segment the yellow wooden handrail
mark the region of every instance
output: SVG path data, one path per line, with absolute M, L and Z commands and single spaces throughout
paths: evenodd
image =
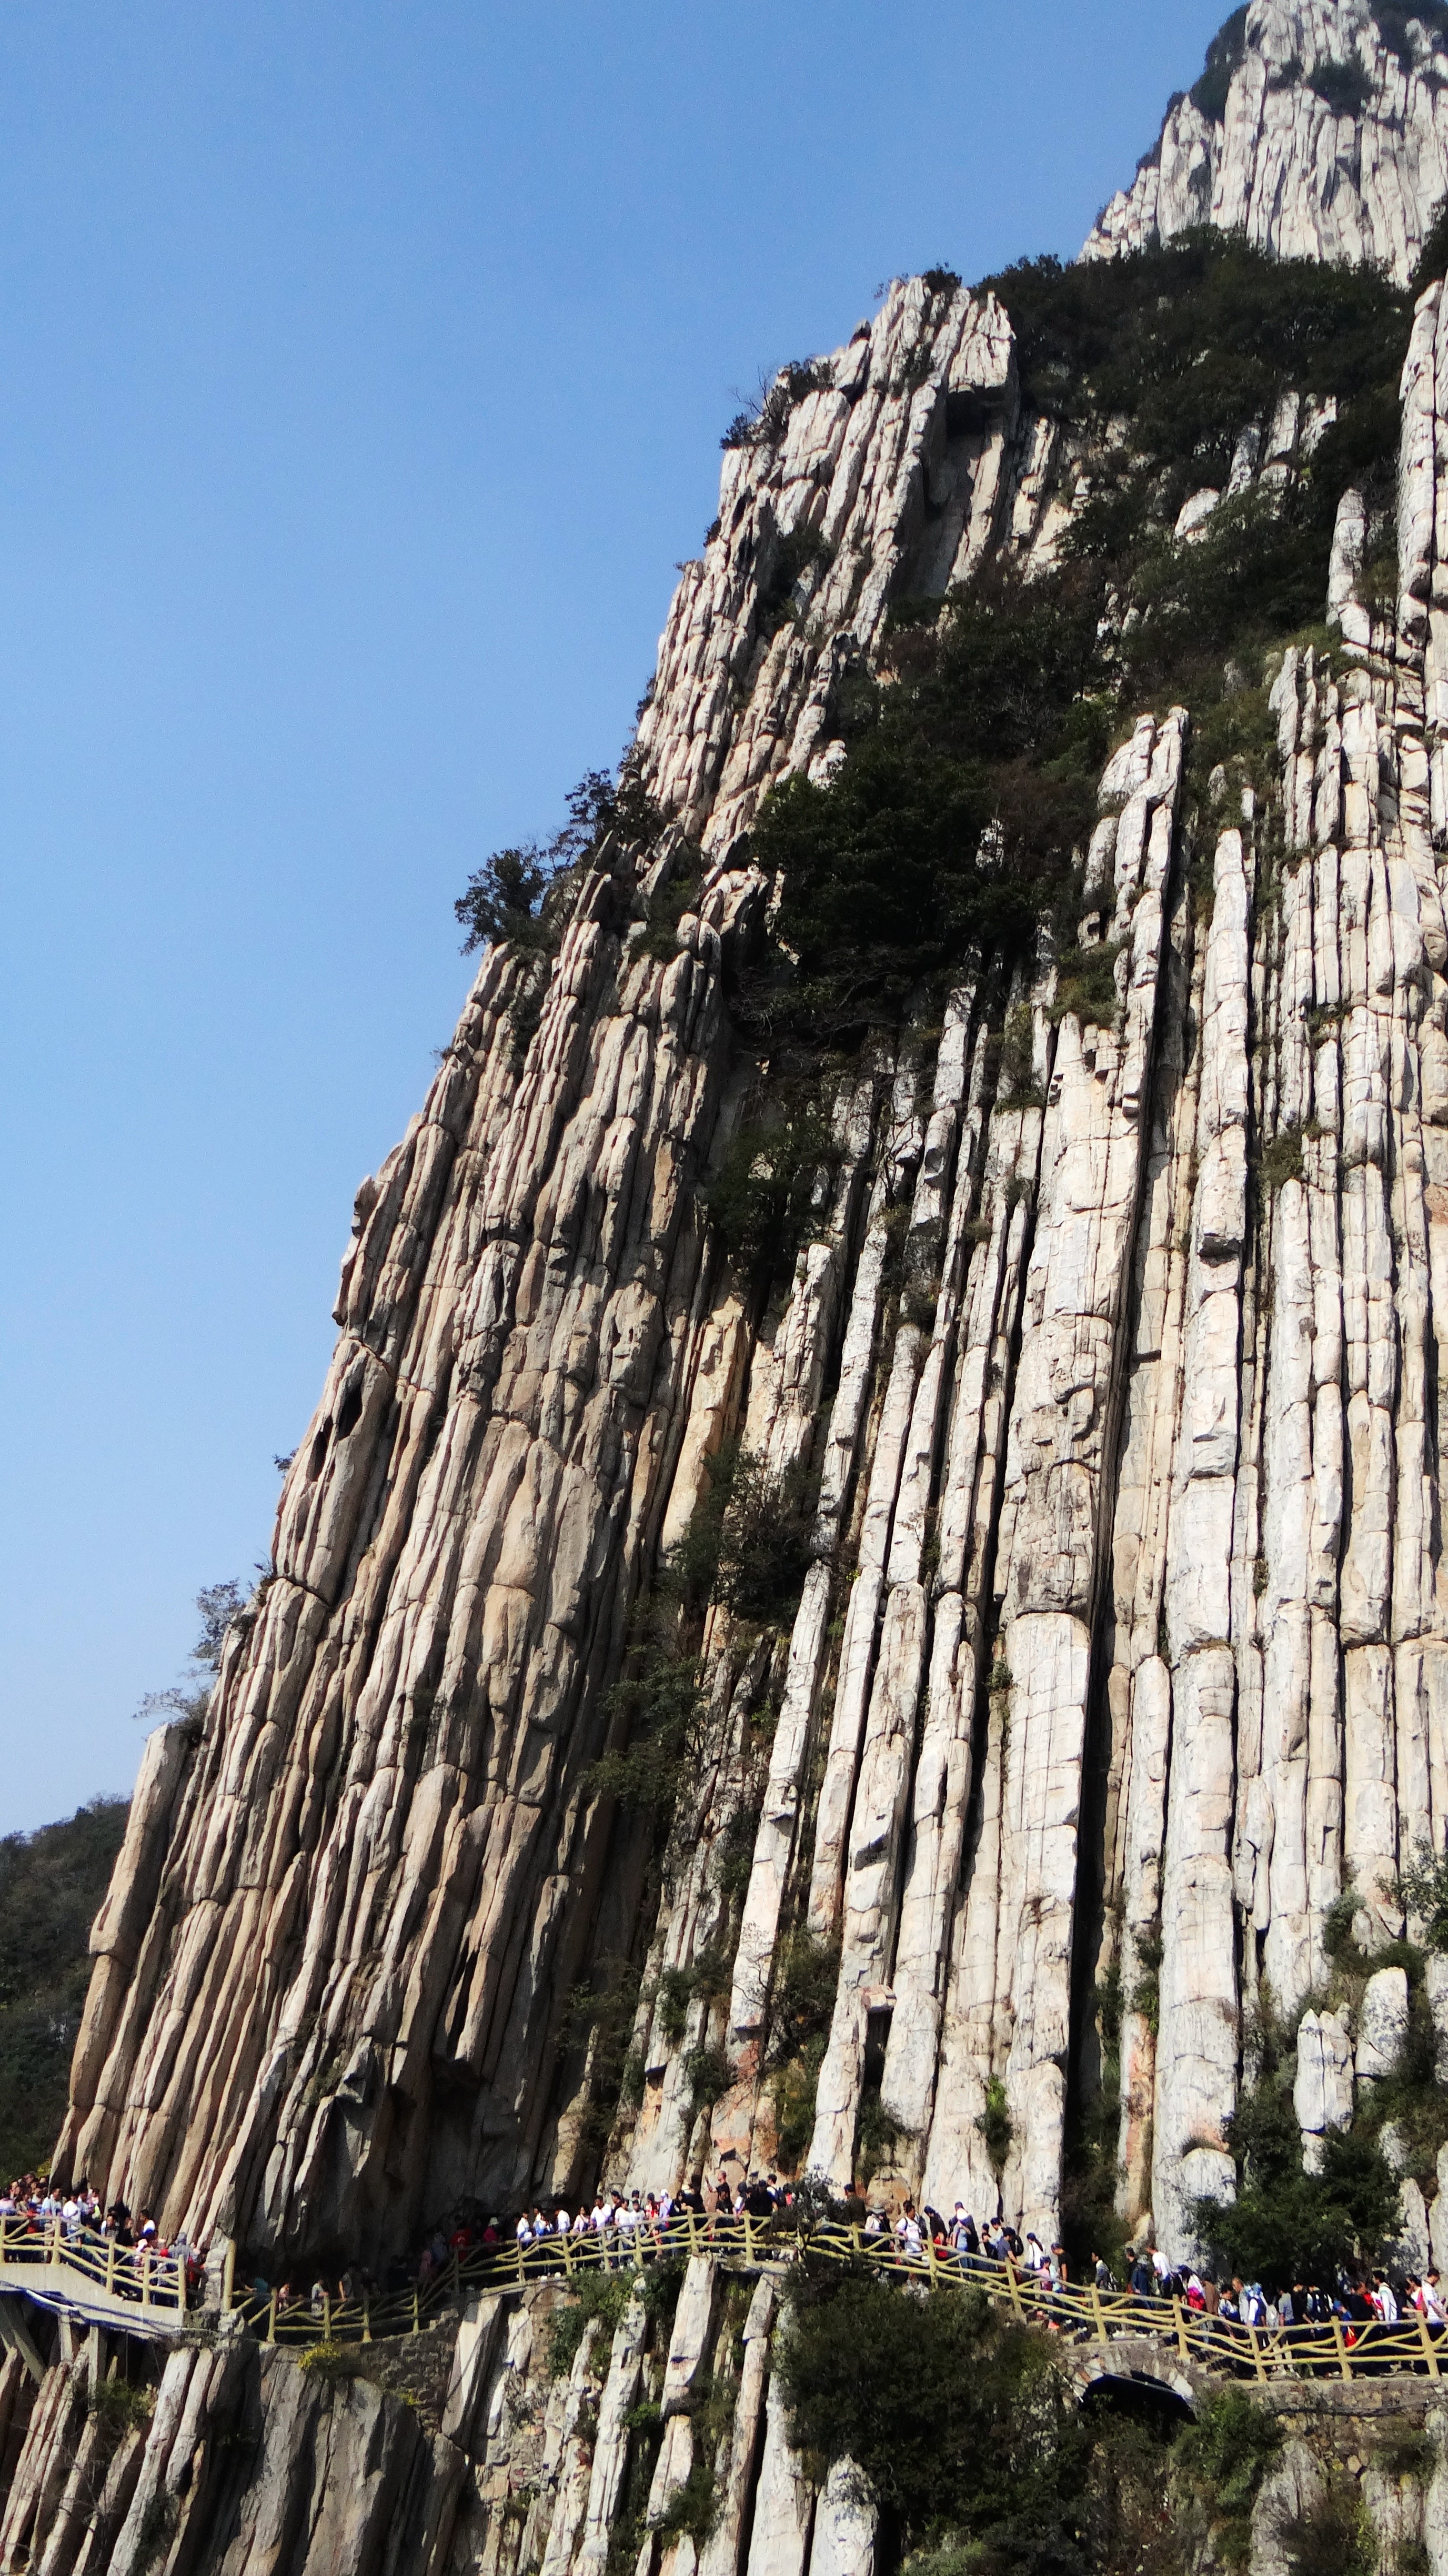
M 1391 2327 L 1375 2322 L 1346 2332 L 1339 2318 L 1322 2327 L 1256 2328 L 1157 2298 L 1090 2287 L 1057 2289 L 1014 2264 L 945 2254 L 932 2242 L 910 2253 L 893 2237 L 841 2224 L 788 2236 L 755 2219 L 682 2213 L 665 2227 L 639 2227 L 620 2239 L 589 2233 L 455 2256 L 432 2278 L 393 2295 L 334 2304 L 325 2294 L 320 2318 L 307 2302 L 284 2308 L 275 2289 L 235 2298 L 229 2261 L 223 2284 L 223 2311 L 268 2342 L 304 2346 L 342 2344 L 417 2333 L 440 2312 L 474 2291 L 514 2291 L 548 2279 L 571 2283 L 590 2271 L 638 2272 L 657 2259 L 700 2252 L 742 2269 L 757 2270 L 808 2253 L 931 2289 L 974 2288 L 1015 2317 L 1105 2348 L 1124 2337 L 1168 2342 L 1178 2362 L 1255 2377 L 1380 2374 L 1386 2368 L 1442 2377 L 1438 2337 L 1418 2311 Z M 136 2330 L 162 2331 L 185 2316 L 182 2258 L 65 2238 L 57 2226 L 38 2231 L 30 2222 L 0 2218 L 0 2289 L 56 2300 L 111 2322 L 118 2306 L 134 2307 Z

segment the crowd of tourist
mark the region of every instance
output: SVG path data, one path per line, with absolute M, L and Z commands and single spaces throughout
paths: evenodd
M 818 2187 L 721 2167 L 714 2180 L 658 2194 L 602 2188 L 575 2209 L 556 2199 L 528 2207 L 515 2220 L 461 2213 L 375 2275 L 354 2264 L 325 2272 L 312 2267 L 275 2285 L 259 2271 L 249 2283 L 249 2298 L 284 2316 L 301 2311 L 325 2321 L 333 2308 L 427 2291 L 458 2272 L 474 2276 L 493 2258 L 516 2257 L 525 2276 L 565 2271 L 580 2257 L 608 2268 L 630 2268 L 640 2257 L 674 2250 L 690 2219 L 723 2251 L 734 2249 L 734 2225 L 745 2220 L 783 2242 L 801 2231 L 857 2230 L 862 2251 L 957 2278 L 1000 2271 L 1034 2293 L 1033 2306 L 1051 2323 L 1051 2303 L 1081 2289 L 1159 2306 L 1175 2302 L 1205 2324 L 1238 2325 L 1292 2334 L 1338 2326 L 1348 2349 L 1378 2328 L 1418 2322 L 1436 2338 L 1448 2325 L 1448 2291 L 1434 2268 L 1421 2275 L 1367 2267 L 1328 2282 L 1283 2279 L 1266 2290 L 1260 2281 L 1214 2277 L 1206 2267 L 1172 2265 L 1154 2244 L 1127 2247 L 1122 2281 L 1104 2255 L 1094 2252 L 1084 2279 L 1073 2280 L 1065 2248 L 995 2217 L 979 2223 L 959 2200 L 948 2218 L 933 2206 L 871 2204 L 859 2190 L 826 2206 Z M 183 2277 L 189 2302 L 200 2297 L 205 2262 L 183 2235 L 165 2242 L 151 2216 L 116 2200 L 107 2207 L 84 2182 L 70 2191 L 28 2174 L 0 2192 L 0 2219 L 9 2223 L 7 2244 L 39 2247 L 58 2230 L 68 2245 L 101 2253 L 110 2245 L 130 2258 L 120 2270 L 130 2296 L 162 2269 L 172 2292 Z
M 204 2275 L 204 2263 L 183 2233 L 167 2241 L 148 2212 L 135 2213 L 119 2198 L 107 2207 L 84 2180 L 72 2189 L 57 2188 L 49 2180 L 29 2173 L 0 2188 L 0 2222 L 7 2222 L 8 2249 L 22 2260 L 28 2243 L 37 2254 L 58 2229 L 66 2245 L 103 2257 L 111 2246 L 130 2258 L 121 2270 L 126 2288 L 142 2289 L 154 2277 L 158 2297 L 172 2295 L 184 2279 L 188 2301 L 198 2297 Z

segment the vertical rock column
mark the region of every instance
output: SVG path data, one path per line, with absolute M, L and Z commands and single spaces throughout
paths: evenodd
M 987 1597 L 1004 1456 L 1011 1369 L 1024 1285 L 1030 1217 L 1038 1176 L 1045 1086 L 1054 1034 L 1040 1005 L 1032 1013 L 1033 1075 L 1024 1100 L 987 1097 L 992 1068 L 984 1048 L 977 1055 L 971 1098 L 971 1127 L 985 1130 L 983 1157 L 972 1136 L 963 1147 L 952 1220 L 952 1257 L 936 1333 L 949 1379 L 948 1428 L 940 1471 L 930 1653 L 911 1790 L 898 1927 L 891 1976 L 893 2006 L 881 2089 L 883 2108 L 909 2142 L 927 2194 L 935 2188 L 927 2158 L 938 2079 L 943 2015 L 950 1974 L 952 1933 L 972 1798 L 976 1709 L 992 1622 Z M 958 2133 L 945 2183 L 956 2189 L 963 2177 Z M 983 1164 L 977 1189 L 965 1188 L 979 1156 Z M 977 2144 L 972 2118 L 965 2138 Z
M 1164 918 L 1186 718 L 1176 711 L 1157 736 L 1148 781 L 1124 807 L 1114 852 L 1115 926 L 1124 943 L 1125 987 L 1120 1035 L 1062 1021 L 1042 1155 L 1042 1181 L 1008 1456 L 997 1589 L 1003 1597 L 1002 1645 L 1011 1676 L 1008 1742 L 1003 1766 L 1000 1963 L 1010 1983 L 997 1993 L 997 2032 L 1014 2135 L 1005 2180 L 1007 2199 L 1033 2224 L 1055 2226 L 1063 2145 L 1078 1847 L 1094 1620 L 1113 1503 L 1118 1394 L 1126 1360 L 1124 1329 L 1144 1166 L 1143 1121 L 1156 1034 Z
M 1229 832 L 1218 843 L 1203 995 L 1196 1187 L 1185 1311 L 1181 1418 L 1172 1488 L 1165 1605 L 1171 1668 L 1169 1683 L 1158 1667 L 1141 1694 L 1144 1735 L 1134 1789 L 1137 1825 L 1161 1764 L 1159 1741 L 1169 1691 L 1170 1782 L 1161 1886 L 1161 1962 L 1155 2110 L 1154 2206 L 1160 2242 L 1172 2249 L 1180 2242 L 1185 2197 L 1231 2180 L 1230 2159 L 1192 2142 L 1215 2133 L 1234 2096 L 1238 2046 L 1231 1842 L 1235 1784 L 1231 1581 L 1239 1426 L 1241 1290 L 1246 1245 L 1250 893 L 1241 833 Z
M 885 2000 L 900 1893 L 901 1847 L 915 1752 L 917 1711 L 929 1644 L 929 1605 L 921 1577 L 927 1513 L 933 1493 L 962 1265 L 963 1229 L 975 1185 L 968 1169 L 957 1183 L 973 991 L 966 987 L 951 997 L 940 1051 L 930 1118 L 916 1184 L 906 1255 L 918 1283 L 927 1262 L 939 1262 L 935 1325 L 927 1340 L 922 1326 L 903 1318 L 898 1325 L 864 1514 L 859 1574 L 852 1590 L 826 1775 L 817 1822 L 810 1911 L 822 1930 L 838 1928 L 841 1944 L 839 1984 L 827 2051 L 820 2071 L 810 2164 L 844 2182 L 850 2180 L 868 2011 Z

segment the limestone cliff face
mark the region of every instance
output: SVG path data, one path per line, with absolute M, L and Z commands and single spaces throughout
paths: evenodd
M 823 1925 L 838 1918 L 878 1621 L 917 1663 L 927 1628 L 919 1562 L 959 1366 L 975 1368 L 986 1456 L 1005 1430 L 998 1374 L 1025 1279 L 1040 1111 L 991 1116 L 980 1014 L 960 990 L 933 1068 L 912 1039 L 847 1080 L 835 1106 L 842 1157 L 796 1277 L 763 1314 L 712 1243 L 697 1192 L 758 1078 L 731 1038 L 724 986 L 768 890 L 731 852 L 766 783 L 789 763 L 830 755 L 828 675 L 875 640 L 893 588 L 947 580 L 994 546 L 1036 560 L 1062 516 L 1051 475 L 1056 434 L 1020 413 L 1005 316 L 956 288 L 903 283 L 770 438 L 729 452 L 718 533 L 679 587 L 639 743 L 652 788 L 716 856 L 669 964 L 640 946 L 638 869 L 621 855 L 580 884 L 532 1037 L 519 1044 L 530 961 L 492 950 L 419 1120 L 358 1201 L 332 1374 L 282 1493 L 270 1580 L 228 1654 L 201 1744 L 153 1740 L 98 1951 L 64 2154 L 202 2234 L 309 2245 L 393 2241 L 459 2191 L 503 2198 L 579 2178 L 590 2069 L 561 2049 L 570 1990 L 640 1938 L 641 1839 L 587 1792 L 640 1588 L 689 1519 L 709 1457 L 732 1431 L 779 1469 L 814 1454 L 824 1464 L 817 1552 L 839 1552 L 863 1512 L 867 1564 L 838 1711 L 811 1907 Z M 791 1643 L 747 1649 L 743 1673 L 717 1620 L 716 1729 L 698 1781 L 700 1837 L 654 1947 L 671 1966 L 725 1929 L 710 1847 L 749 1788 L 748 1724 L 772 1652 L 790 1676 L 746 1914 L 745 1955 L 767 1966 L 785 1883 L 800 1860 L 781 1821 L 822 1738 L 830 1576 L 820 1564 Z M 880 1274 L 892 1208 L 948 1268 L 937 1330 L 894 1328 Z M 660 2056 L 643 2034 L 652 2082 L 632 2154 L 635 2175 L 674 2175 L 691 2151 L 679 2048 Z M 1138 1003 L 1120 1084 L 1081 1071 L 1080 1115 L 1121 1090 L 1125 1163 L 1102 1131 L 1112 1224 L 1130 1214 L 1136 1111 L 1152 1008 Z M 1146 726 L 1112 781 L 1160 819 L 1150 866 L 1164 867 L 1181 725 Z M 781 539 L 807 522 L 836 547 L 801 620 L 758 632 Z M 969 1514 L 953 1534 L 946 1617 L 961 1619 Z M 947 1941 L 949 1855 L 921 1942 Z M 962 1663 L 947 1726 L 970 1733 L 973 1686 Z M 924 1683 L 894 1679 L 895 1738 Z
M 152 1739 L 97 1951 L 60 2163 L 211 2244 L 376 2257 L 463 2200 L 676 2181 L 727 2147 L 784 2163 L 768 2021 L 790 1945 L 839 1964 L 803 2162 L 847 2182 L 864 2112 L 892 2139 L 896 2182 L 1055 2229 L 1070 2099 L 1096 2078 L 1093 1984 L 1121 1970 L 1120 2205 L 1180 2250 L 1191 2196 L 1230 2181 L 1222 2140 L 1261 1983 L 1291 2009 L 1321 1980 L 1327 1915 L 1351 1880 L 1368 1944 L 1398 1930 L 1382 1878 L 1448 1820 L 1448 1613 L 1441 1560 L 1438 1387 L 1448 1315 L 1448 736 L 1448 321 L 1424 298 L 1404 379 L 1396 611 L 1359 604 L 1363 506 L 1345 494 L 1332 575 L 1339 643 L 1287 651 L 1274 682 L 1280 786 L 1205 832 L 1182 794 L 1191 709 L 1144 710 L 1104 772 L 1086 879 L 1116 953 L 1116 1009 L 1054 1011 L 1056 965 L 1016 973 L 1011 1056 L 983 968 L 829 1078 L 832 1133 L 798 1259 L 765 1290 L 730 1264 L 700 1193 L 769 1086 L 768 1044 L 741 1039 L 732 1000 L 773 900 L 745 837 L 770 783 L 839 763 L 841 697 L 901 594 L 938 593 L 990 561 L 1049 567 L 1090 485 L 1090 455 L 1024 399 L 1007 314 L 940 275 L 900 283 L 842 351 L 786 376 L 724 464 L 718 524 L 675 595 L 637 745 L 644 779 L 672 828 L 646 855 L 608 840 L 576 879 L 555 956 L 489 950 L 421 1114 L 357 1201 L 329 1380 L 283 1487 L 269 1578 L 230 1641 L 205 1727 Z M 702 1637 L 710 1697 L 661 1874 L 649 1824 L 599 1787 L 637 1613 L 730 1440 L 779 1477 L 808 1468 L 819 1492 L 798 1614 L 778 1632 L 713 1609 Z M 1438 92 L 1386 66 L 1363 9 L 1253 8 L 1211 179 L 1226 222 L 1279 114 L 1315 120 L 1314 92 L 1265 86 L 1270 46 L 1356 43 L 1414 139 L 1370 186 L 1371 244 L 1406 268 L 1432 191 Z M 1293 397 L 1248 441 L 1234 486 L 1283 491 L 1311 458 L 1314 414 Z M 1304 2025 L 1304 2134 L 1336 2119 L 1359 2035 L 1316 2013 Z M 1142 225 L 1167 227 L 1167 157 L 1133 192 Z M 658 936 L 659 899 L 692 870 L 676 939 Z M 638 2080 L 620 2091 L 610 1997 Z
M 1226 23 L 1204 83 L 1170 107 L 1156 149 L 1103 213 L 1085 249 L 1087 258 L 1138 249 L 1203 224 L 1243 231 L 1252 242 L 1281 256 L 1371 261 L 1406 283 L 1448 185 L 1448 34 L 1441 9 L 1373 6 L 1371 0 L 1254 0 Z

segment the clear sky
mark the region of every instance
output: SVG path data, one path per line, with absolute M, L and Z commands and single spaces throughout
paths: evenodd
M 133 1779 L 141 1693 L 176 1679 L 194 1635 L 193 1594 L 267 1555 L 278 1477 L 318 1394 L 353 1192 L 405 1127 L 468 986 L 450 901 L 491 847 L 561 821 L 566 786 L 617 756 L 650 673 L 677 560 L 697 552 L 716 503 L 720 432 L 762 370 L 839 343 L 891 273 L 946 262 L 972 279 L 1028 251 L 1071 252 L 1155 136 L 1168 94 L 1194 80 L 1226 0 L 654 0 L 173 0 L 9 0 L 0 17 L 0 838 L 4 870 L 4 1484 L 0 1832 L 34 1826 Z

